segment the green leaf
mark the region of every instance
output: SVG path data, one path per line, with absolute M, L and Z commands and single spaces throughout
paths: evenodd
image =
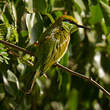
M 14 91 L 10 84 L 9 83 L 6 77 L 5 76 L 4 74 L 3 76 L 3 80 L 5 89 L 10 95 L 14 96 Z
M 0 83 L 0 101 L 2 101 L 4 99 L 5 95 L 5 90 L 4 92 L 3 84 Z
M 62 0 L 55 0 L 54 2 L 54 6 L 52 7 L 64 7 L 64 1 Z
M 28 31 L 24 30 L 20 32 L 20 33 L 22 37 L 26 37 L 28 35 Z
M 8 8 L 10 12 L 12 18 L 14 22 L 15 27 L 17 28 L 17 16 L 16 9 L 14 3 L 15 2 L 9 2 L 8 6 L 10 7 Z
M 90 6 L 91 18 L 90 17 L 89 21 L 91 24 L 95 24 L 101 22 L 102 18 L 102 14 L 100 8 L 101 7 L 97 4 L 98 5 Z M 98 15 L 98 16 L 97 17 L 97 15 Z
M 107 47 L 107 51 L 110 55 L 110 32 L 107 37 L 107 41 L 108 43 Z
M 1 14 L 3 15 L 1 16 L 2 20 L 7 28 L 8 28 L 9 25 L 9 21 L 5 14 Z
M 69 57 L 69 51 L 66 52 L 66 53 L 60 61 L 61 64 L 65 66 L 67 66 L 67 62 Z
M 47 15 L 49 18 L 51 22 L 52 23 L 56 22 L 55 21 L 51 14 L 47 13 L 44 15 Z
M 74 89 L 73 88 L 70 94 L 69 99 L 67 105 L 67 109 L 70 110 L 77 110 L 78 106 L 78 91 Z
M 47 12 L 46 1 L 47 0 L 25 0 L 27 7 L 26 7 L 28 11 L 32 13 L 35 12 L 39 12 L 43 13 L 43 14 Z
M 56 20 L 57 19 L 64 14 L 62 13 L 64 12 L 59 11 L 55 11 L 54 14 L 56 16 Z
M 32 44 L 36 41 L 37 41 L 41 34 L 43 30 L 43 24 L 41 15 L 38 13 L 34 13 L 32 14 L 27 14 L 26 17 L 26 23 L 29 33 L 30 40 L 30 44 Z
M 0 62 L 4 63 L 3 62 L 3 57 L 0 56 Z
M 6 62 L 4 63 L 8 64 L 9 57 L 8 56 L 7 49 L 4 49 L 4 45 L 0 44 L 0 62 L 3 62 L 1 63 Z
M 2 18 L 3 24 L 0 25 L 0 36 L 7 37 L 5 38 L 11 41 L 14 40 L 14 43 L 16 41 L 17 43 L 19 38 L 18 38 L 17 25 L 16 27 L 17 23 L 16 20 L 14 25 L 10 24 L 7 17 L 3 14 L 2 13 Z M 13 19 L 14 19 L 14 18 L 13 17 Z M 16 17 L 16 19 L 17 19 L 17 18 Z
M 14 74 L 14 73 L 9 70 L 7 70 L 7 78 L 3 73 L 3 80 L 5 89 L 10 95 L 15 96 L 17 93 L 18 89 L 20 89 L 19 82 L 17 78 Z
M 107 39 L 107 40 L 110 46 L 110 34 L 108 34 Z
M 8 81 L 16 83 L 17 88 L 20 89 L 19 82 L 17 78 L 13 72 L 9 70 L 7 70 L 7 79 Z
M 48 12 L 51 12 L 52 8 L 54 4 L 55 0 L 48 0 Z
M 82 10 L 85 10 L 86 8 L 82 0 L 74 0 L 75 2 L 75 4 L 76 2 L 78 6 L 79 5 Z
M 6 28 L 5 24 L 1 23 L 3 24 L 0 24 L 0 38 L 4 38 L 2 37 L 5 36 L 7 32 L 7 28 Z
M 110 31 L 110 7 L 106 4 L 104 2 L 100 1 L 100 5 L 103 15 L 106 25 L 108 29 L 108 34 Z
M 46 13 L 47 9 L 46 8 L 46 0 L 33 0 L 33 5 L 34 9 L 42 13 Z

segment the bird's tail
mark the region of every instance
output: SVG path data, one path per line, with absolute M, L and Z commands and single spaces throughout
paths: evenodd
M 30 94 L 32 91 L 36 81 L 36 78 L 38 78 L 40 71 L 39 73 L 39 68 L 35 73 L 32 79 L 30 87 L 26 93 L 26 94 Z
M 25 73 L 22 78 L 22 81 L 24 85 L 23 90 L 24 91 L 29 94 L 30 93 L 31 93 L 35 83 L 36 79 L 39 75 L 39 73 L 40 73 L 38 68 L 35 64 L 33 67 L 29 66 L 26 67 Z

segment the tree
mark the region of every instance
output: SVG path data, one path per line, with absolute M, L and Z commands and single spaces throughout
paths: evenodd
M 80 24 L 84 24 L 92 29 L 89 31 L 81 29 L 71 35 L 71 39 L 68 51 L 59 63 L 69 68 L 93 79 L 96 81 L 106 89 L 110 92 L 110 68 L 109 70 L 110 62 L 110 39 L 109 31 L 110 29 L 110 25 L 109 21 L 110 17 L 110 9 L 109 2 L 106 0 L 70 0 L 8 0 L 4 0 L 0 2 L 0 40 L 8 42 L 17 46 L 21 48 L 25 48 L 24 52 L 19 49 L 4 45 L 3 43 L 0 43 L 0 109 L 5 110 L 15 109 L 20 110 L 37 110 L 35 109 L 44 110 L 91 110 L 110 110 L 110 98 L 101 91 L 96 87 L 89 82 L 89 83 L 83 79 L 76 76 L 71 76 L 71 74 L 65 70 L 60 68 L 59 69 L 60 65 L 54 66 L 49 69 L 48 73 L 46 73 L 48 78 L 46 78 L 43 76 L 36 80 L 36 84 L 33 90 L 32 94 L 25 94 L 28 87 L 29 77 L 30 79 L 32 69 L 36 68 L 32 64 L 34 57 L 30 52 L 34 51 L 33 44 L 39 37 L 49 26 L 52 23 L 60 16 L 64 14 L 72 15 L 77 19 Z

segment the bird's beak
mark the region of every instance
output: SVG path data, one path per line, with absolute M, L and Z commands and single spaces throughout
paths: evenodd
M 88 30 L 92 30 L 90 28 L 83 25 L 73 23 L 75 24 L 71 31 L 71 33 L 75 32 L 78 28 L 83 28 Z
M 86 29 L 90 30 L 90 28 L 83 25 L 81 25 L 77 24 L 77 27 Z

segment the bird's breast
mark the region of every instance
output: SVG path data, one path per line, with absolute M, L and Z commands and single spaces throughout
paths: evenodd
M 68 48 L 68 45 L 70 41 L 70 33 L 64 32 L 64 33 L 61 38 L 60 41 L 59 47 L 58 50 L 60 54 L 59 56 L 60 56 L 58 60 L 59 62 L 60 60 L 64 55 L 66 52 Z
M 54 48 L 53 47 L 54 50 L 53 51 L 55 52 L 54 56 L 54 60 L 57 61 L 58 61 L 63 57 L 67 50 L 70 39 L 70 33 L 66 31 L 66 30 L 61 27 L 61 28 L 56 30 L 56 33 L 55 31 L 52 37 L 53 37 L 52 40 L 53 38 L 56 43 L 54 44 L 56 44 Z

